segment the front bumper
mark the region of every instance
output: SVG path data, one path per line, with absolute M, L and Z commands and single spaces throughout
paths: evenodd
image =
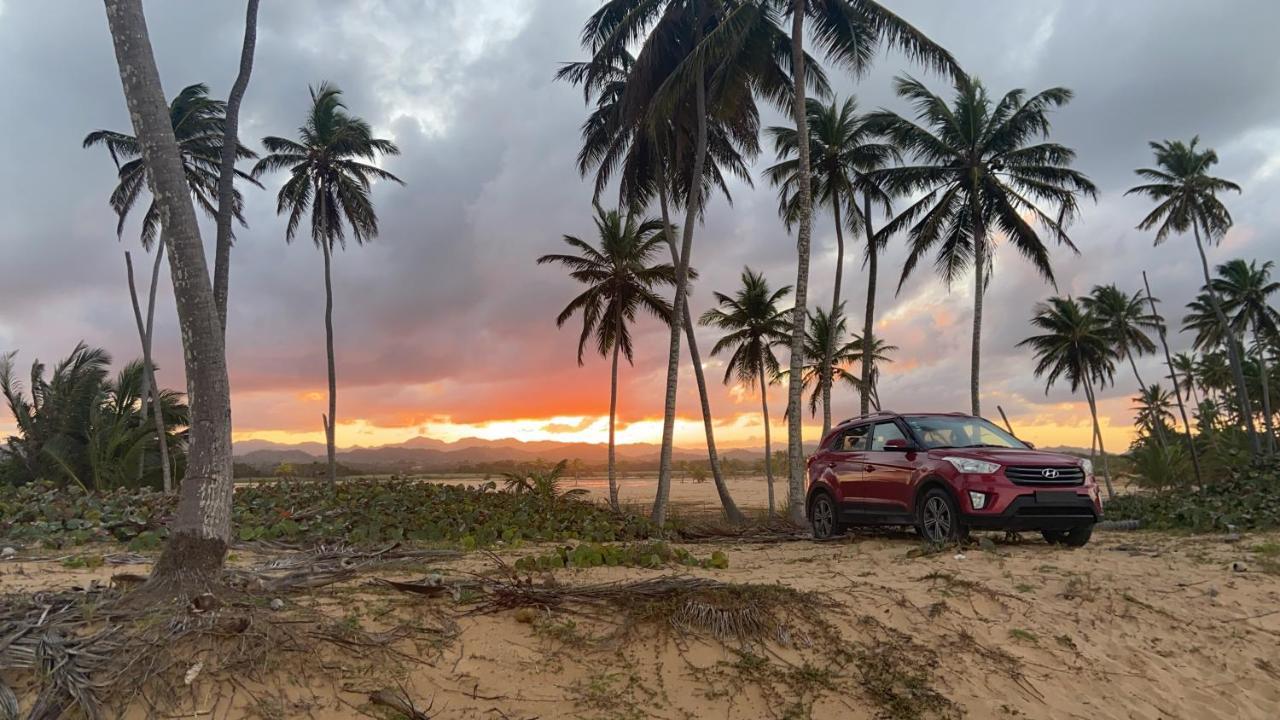
M 1020 494 L 1003 503 L 1001 508 L 990 511 L 973 511 L 966 497 L 962 502 L 966 507 L 961 513 L 962 523 L 974 529 L 1019 530 L 1060 530 L 1095 523 L 1101 519 L 1100 507 L 1089 494 L 1072 490 L 1041 490 Z

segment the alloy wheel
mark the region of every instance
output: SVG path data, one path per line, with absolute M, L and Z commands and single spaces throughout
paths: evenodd
M 925 536 L 930 541 L 936 543 L 942 543 L 950 538 L 953 521 L 951 511 L 944 498 L 937 496 L 928 497 L 924 507 L 922 522 Z
M 826 496 L 822 495 L 815 500 L 811 516 L 811 520 L 814 536 L 820 538 L 831 537 L 834 526 L 834 509 L 830 501 Z

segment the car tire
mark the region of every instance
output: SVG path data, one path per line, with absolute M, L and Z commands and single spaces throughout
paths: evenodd
M 828 492 L 816 492 L 809 504 L 808 517 L 815 540 L 823 540 L 838 536 L 844 532 L 844 526 L 839 522 L 838 510 L 833 498 Z
M 1075 527 L 1068 530 L 1043 530 L 1042 535 L 1048 544 L 1061 544 L 1071 547 L 1083 547 L 1089 542 L 1094 528 L 1094 524 L 1088 524 Z
M 920 500 L 917 513 L 917 533 L 926 541 L 934 544 L 943 544 L 961 541 L 967 536 L 967 529 L 962 525 L 958 509 L 950 494 L 939 488 L 932 488 Z

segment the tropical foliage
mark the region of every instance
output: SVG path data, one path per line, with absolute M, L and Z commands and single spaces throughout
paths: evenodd
M 110 374 L 111 359 L 105 350 L 79 345 L 50 371 L 39 360 L 32 363 L 26 386 L 16 373 L 13 353 L 0 357 L 0 390 L 17 427 L 16 434 L 8 438 L 0 449 L 0 478 L 15 486 L 45 481 L 59 486 L 73 485 L 93 490 L 143 486 L 160 488 L 162 475 L 155 426 L 143 415 L 141 394 L 143 367 L 139 360 L 127 364 L 112 378 Z M 180 430 L 169 438 L 170 460 L 181 464 L 181 430 L 190 421 L 181 395 L 169 389 L 158 393 L 166 428 Z

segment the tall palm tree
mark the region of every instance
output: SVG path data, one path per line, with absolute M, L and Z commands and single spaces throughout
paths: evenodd
M 722 381 L 726 384 L 736 382 L 748 388 L 757 387 L 761 398 L 764 433 L 764 461 L 768 490 L 768 513 L 773 516 L 775 509 L 774 478 L 769 459 L 772 453 L 767 392 L 771 379 L 781 370 L 773 349 L 788 341 L 788 326 L 784 313 L 777 305 L 791 293 L 789 285 L 773 291 L 763 276 L 746 267 L 742 274 L 742 285 L 733 297 L 720 293 L 714 293 L 719 307 L 706 311 L 699 322 L 728 332 L 711 349 L 712 356 L 731 352 Z
M 169 104 L 169 116 L 177 143 L 184 174 L 192 199 L 211 217 L 217 217 L 219 185 L 226 124 L 226 104 L 209 97 L 207 85 L 196 84 L 185 87 Z M 147 187 L 147 175 L 140 144 L 134 135 L 111 130 L 95 130 L 83 138 L 83 147 L 105 146 L 117 169 L 118 181 L 109 198 L 109 204 L 118 216 L 117 233 L 122 236 L 126 220 Z M 164 253 L 163 242 L 156 249 L 151 275 L 145 319 L 133 279 L 132 260 L 126 251 L 129 284 L 145 367 L 141 391 L 144 417 L 156 397 L 152 390 L 156 385 L 151 353 L 154 340 L 154 316 L 160 269 Z M 153 198 L 141 221 L 141 241 L 145 251 L 152 251 L 160 230 L 160 210 Z M 162 459 L 164 490 L 171 490 L 172 482 L 163 413 L 150 413 L 154 421 Z M 225 210 L 244 227 L 242 194 L 232 185 L 231 204 Z M 234 160 L 257 158 L 256 153 L 238 144 L 233 153 L 233 175 L 257 185 L 256 181 L 234 168 Z
M 1155 242 L 1158 246 L 1172 233 L 1185 234 L 1188 230 L 1192 231 L 1200 259 L 1210 308 L 1223 327 L 1229 325 L 1219 298 L 1213 287 L 1204 242 L 1218 243 L 1232 225 L 1230 213 L 1218 197 L 1220 193 L 1242 190 L 1236 183 L 1208 174 L 1210 170 L 1219 160 L 1213 149 L 1198 149 L 1198 136 L 1187 143 L 1176 141 L 1150 142 L 1156 161 L 1157 168 L 1140 168 L 1134 172 L 1147 183 L 1130 188 L 1126 193 L 1144 195 L 1158 204 L 1139 224 L 1138 230 L 1157 229 Z M 1227 342 L 1227 352 L 1235 382 L 1237 398 L 1254 453 L 1259 453 L 1261 448 L 1253 422 L 1240 352 L 1235 342 Z
M 574 236 L 565 235 L 562 240 L 579 254 L 548 254 L 538 258 L 538 264 L 556 263 L 567 268 L 571 277 L 588 287 L 566 306 L 556 318 L 557 327 L 562 326 L 575 314 L 582 313 L 583 326 L 578 345 L 578 364 L 582 365 L 588 343 L 592 343 L 601 356 L 612 355 L 608 460 L 610 503 L 615 510 L 619 508 L 615 451 L 618 363 L 620 353 L 631 364 L 633 360 L 633 347 L 629 324 L 634 321 L 639 310 L 647 311 L 665 321 L 671 321 L 672 307 L 658 293 L 659 288 L 676 283 L 676 267 L 672 264 L 654 264 L 653 259 L 664 243 L 664 224 L 658 220 L 637 220 L 633 215 L 604 210 L 597 205 L 595 223 L 599 237 L 598 248 Z
M 1228 315 L 1235 333 L 1241 336 L 1252 331 L 1259 369 L 1261 403 L 1266 433 L 1267 452 L 1275 453 L 1275 439 L 1269 382 L 1269 369 L 1266 355 L 1267 339 L 1275 337 L 1280 325 L 1280 314 L 1270 303 L 1270 298 L 1280 291 L 1280 283 L 1270 279 L 1275 262 L 1268 260 L 1259 265 L 1256 261 L 1234 259 L 1217 267 L 1212 287 L 1221 299 L 1223 311 Z
M 345 226 L 349 225 L 355 242 L 361 245 L 377 236 L 378 220 L 371 198 L 373 181 L 384 180 L 404 184 L 397 176 L 372 164 L 380 156 L 397 155 L 400 151 L 392 141 L 373 137 L 370 125 L 361 118 L 349 114 L 337 87 L 327 83 L 310 88 L 311 108 L 295 140 L 273 136 L 262 138 L 268 154 L 253 167 L 254 178 L 271 171 L 288 170 L 290 175 L 278 193 L 278 214 L 289 213 L 285 240 L 291 243 L 305 214 L 310 210 L 312 240 L 321 249 L 324 259 L 326 344 L 329 394 L 328 413 L 323 416 L 326 437 L 329 484 L 336 483 L 335 434 L 336 422 L 336 376 L 333 336 L 333 298 L 331 274 L 331 257 L 334 251 L 346 246 Z
M 1139 427 L 1145 429 L 1150 437 L 1157 438 L 1163 437 L 1163 429 L 1171 425 L 1175 419 L 1172 412 L 1173 402 L 1172 396 L 1160 384 L 1156 383 L 1149 386 L 1142 387 L 1139 394 L 1132 400 L 1137 404 L 1132 409 L 1136 411 L 1135 424 Z
M 1095 286 L 1090 295 L 1080 298 L 1081 305 L 1095 316 L 1108 332 L 1114 348 L 1129 361 L 1140 391 L 1144 392 L 1148 387 L 1138 371 L 1135 356 L 1156 353 L 1156 346 L 1147 334 L 1148 329 L 1159 329 L 1159 320 L 1147 311 L 1145 298 L 1141 292 L 1130 295 L 1114 284 Z M 1163 424 L 1151 425 L 1154 438 L 1162 445 L 1166 442 Z
M 829 104 L 809 99 L 807 107 L 813 201 L 818 205 L 831 207 L 837 242 L 837 252 L 832 301 L 832 315 L 842 306 L 841 298 L 845 247 L 844 228 L 865 231 L 868 287 L 864 334 L 870 334 L 873 323 L 878 252 L 883 247 L 884 237 L 877 238 L 872 221 L 873 204 L 889 214 L 892 200 L 872 174 L 901 158 L 895 146 L 878 141 L 863 117 L 857 114 L 856 100 L 851 96 L 841 104 L 835 99 Z M 766 174 L 774 185 L 780 187 L 780 212 L 789 228 L 798 213 L 798 185 L 797 132 L 793 127 L 774 127 L 768 128 L 779 162 L 767 169 Z M 822 375 L 823 437 L 831 429 L 830 393 L 832 377 L 829 372 Z M 863 414 L 868 411 L 870 363 L 864 363 L 860 396 Z M 826 358 L 823 367 L 830 367 L 830 358 Z
M 1107 327 L 1094 315 L 1073 298 L 1051 297 L 1045 302 L 1038 304 L 1030 323 L 1042 333 L 1031 336 L 1018 343 L 1018 347 L 1032 348 L 1036 360 L 1035 375 L 1046 379 L 1046 395 L 1057 379 L 1067 380 L 1073 393 L 1083 388 L 1090 408 L 1094 433 L 1102 458 L 1108 495 L 1113 496 L 1108 460 L 1099 425 L 1094 386 L 1100 387 L 1113 380 L 1116 355 Z
M 980 364 L 984 293 L 989 283 L 995 249 L 993 231 L 1001 234 L 1030 262 L 1047 282 L 1056 286 L 1048 249 L 1038 230 L 1025 218 L 1031 217 L 1055 242 L 1077 251 L 1065 229 L 1077 213 L 1079 196 L 1096 197 L 1096 188 L 1084 174 L 1070 167 L 1076 154 L 1067 147 L 1047 140 L 1050 130 L 1049 112 L 1070 102 L 1072 91 L 1057 86 L 1028 97 L 1023 89 L 1014 89 L 995 102 L 980 81 L 962 74 L 956 77 L 952 105 L 909 76 L 896 79 L 897 94 L 913 104 L 919 124 L 886 110 L 872 115 L 872 121 L 891 141 L 913 156 L 914 164 L 887 169 L 881 174 L 886 187 L 899 194 L 925 193 L 923 198 L 906 209 L 884 229 L 886 233 L 908 228 L 910 251 L 901 275 L 899 290 L 923 257 L 936 249 L 935 267 L 948 286 L 967 270 L 973 270 L 974 300 L 970 388 L 972 414 L 980 415 Z

